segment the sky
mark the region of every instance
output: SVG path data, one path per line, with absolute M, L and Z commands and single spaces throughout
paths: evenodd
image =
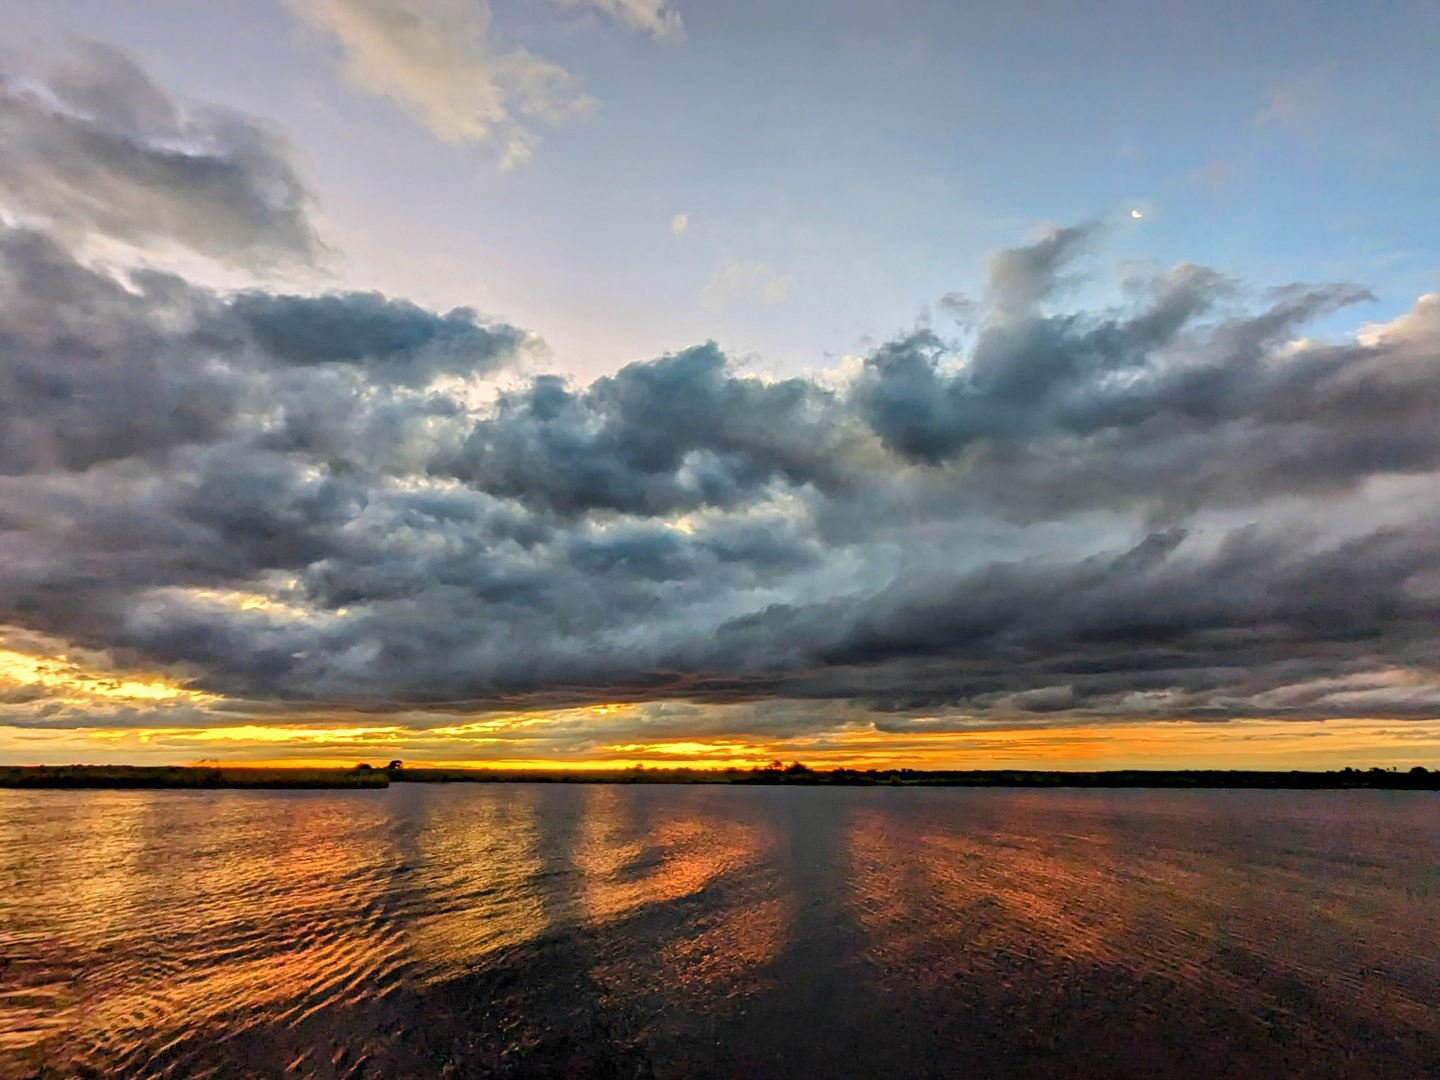
M 3 0 L 0 4 L 0 761 L 416 761 L 550 765 L 805 763 L 932 767 L 1308 767 L 1440 765 L 1440 223 L 1432 209 L 1440 178 L 1440 10 L 1430 3 L 968 3 L 582 0 Z

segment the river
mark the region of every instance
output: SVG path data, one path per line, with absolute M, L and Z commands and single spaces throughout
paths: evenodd
M 1151 1077 L 1409 1077 L 1440 1074 L 1440 801 L 1433 793 L 1014 790 L 530 784 L 398 785 L 379 791 L 0 791 L 0 1076 L 241 1077 Z

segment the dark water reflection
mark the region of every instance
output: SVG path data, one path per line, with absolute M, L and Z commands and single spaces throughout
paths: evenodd
M 884 1076 L 1395 1076 L 1440 1076 L 1440 801 L 1428 793 L 1063 792 L 530 785 L 400 786 L 377 792 L 0 792 L 0 1076 L 560 1076 L 573 1077 Z

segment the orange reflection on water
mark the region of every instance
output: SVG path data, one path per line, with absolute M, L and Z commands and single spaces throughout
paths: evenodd
M 870 957 L 896 984 L 935 983 L 960 975 L 980 975 L 999 958 L 1070 958 L 1160 976 L 1260 1009 L 1280 1007 L 1296 987 L 1353 1015 L 1388 1017 L 1440 1034 L 1440 1020 L 1433 1008 L 1440 986 L 1425 957 L 1440 910 L 1440 897 L 1395 873 L 1392 854 L 1410 826 L 1404 814 L 1367 813 L 1366 828 L 1353 828 L 1345 815 L 1351 798 L 1326 794 L 1287 797 L 1284 793 L 1179 793 L 954 792 L 943 812 L 922 813 L 874 804 L 853 814 L 847 836 L 851 909 L 866 935 Z M 1418 850 L 1433 846 L 1436 809 L 1430 799 L 1401 808 L 1424 812 L 1408 842 Z
M 721 874 L 755 861 L 762 849 L 763 832 L 754 825 L 715 816 L 677 816 L 669 808 L 647 822 L 635 820 L 635 802 L 622 788 L 596 785 L 583 790 L 583 815 L 572 859 L 580 874 L 580 900 L 585 917 L 592 920 L 613 919 L 645 905 L 663 903 L 696 893 Z
M 919 959 L 942 962 L 964 956 L 967 961 L 1005 951 L 1104 960 L 1134 946 L 1123 939 L 1149 900 L 1135 885 L 1147 870 L 1131 861 L 1119 875 L 1113 839 L 1096 821 L 1081 818 L 1064 821 L 1059 829 L 1035 828 L 1024 796 L 1000 795 L 1018 820 L 1013 828 L 1005 821 L 965 822 L 958 828 L 945 828 L 935 821 L 922 830 L 873 806 L 854 816 L 848 839 L 856 916 L 886 967 L 907 966 Z M 1056 797 L 1048 791 L 1037 801 L 1048 809 Z
M 213 1037 L 217 1030 L 252 1015 L 282 1016 L 337 1000 L 362 971 L 372 975 L 389 967 L 399 941 L 392 929 L 364 913 L 379 867 L 357 862 L 354 839 L 379 827 L 378 801 L 366 800 L 302 797 L 285 800 L 232 793 L 110 792 L 3 792 L 6 812 L 0 816 L 0 882 L 8 895 L 24 897 L 23 906 L 2 905 L 0 944 L 51 997 L 40 1019 L 8 1002 L 0 1010 L 0 1027 L 10 1048 L 37 1045 L 59 1030 L 122 1061 L 167 1031 L 181 1039 Z
M 775 959 L 786 940 L 791 918 L 790 906 L 781 897 L 761 895 L 750 898 L 748 903 L 723 909 L 691 934 L 678 936 L 663 947 L 657 955 L 660 984 L 682 990 L 715 993 L 733 990 Z
M 519 1025 L 591 1015 L 625 1038 L 647 1031 L 706 1054 L 722 1019 L 743 1049 L 759 1029 L 788 1044 L 817 1011 L 831 1033 L 865 1032 L 879 1043 L 898 1019 L 897 1054 L 921 1036 L 941 1063 L 974 1018 L 982 1043 L 1010 1023 L 1026 1039 L 1114 1031 L 1116 1046 L 1163 1012 L 1162 1031 L 1203 1049 L 1213 1030 L 1243 1034 L 1286 1014 L 1285 1033 L 1322 1039 L 1294 1057 L 1391 1037 L 1440 1040 L 1440 967 L 1432 957 L 1440 913 L 1440 804 L 1429 793 L 1137 792 L 545 785 L 396 785 L 383 792 L 0 792 L 0 1037 L 0 1076 L 32 1077 L 44 1064 L 60 1075 L 206 1075 L 238 1047 L 308 1039 L 303 1075 L 334 1076 L 337 1039 L 359 1054 L 406 1051 L 389 1075 L 440 1075 L 445 1062 L 488 1038 L 498 1053 Z
M 637 949 L 632 942 L 620 950 L 623 959 L 600 962 L 593 973 L 599 982 L 621 996 L 662 993 L 673 1003 L 686 993 L 722 993 L 751 981 L 758 970 L 775 958 L 784 945 L 791 914 L 778 874 L 768 872 L 779 840 L 770 824 L 745 812 L 753 808 L 719 788 L 639 790 L 630 787 L 596 786 L 583 789 L 583 813 L 571 859 L 580 875 L 578 898 L 585 920 L 613 924 L 646 911 L 668 909 L 647 928 L 649 948 Z
M 397 844 L 401 873 L 423 897 L 406 931 L 407 953 L 427 978 L 441 977 L 462 969 L 490 952 L 540 936 L 549 926 L 545 900 L 535 882 L 545 868 L 539 850 L 541 839 L 534 789 L 462 786 L 428 791 L 422 809 L 413 809 L 407 831 L 391 838 Z

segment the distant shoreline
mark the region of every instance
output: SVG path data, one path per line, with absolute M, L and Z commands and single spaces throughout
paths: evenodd
M 1407 771 L 1372 769 L 1327 771 L 1219 770 L 1150 770 L 1068 771 L 1012 770 L 813 769 L 797 766 L 713 770 L 652 768 L 564 770 L 399 767 L 307 768 L 223 766 L 0 766 L 0 789 L 381 789 L 396 783 L 451 783 L 720 784 L 804 786 L 845 786 L 1307 790 L 1440 790 L 1440 772 L 1417 767 Z

